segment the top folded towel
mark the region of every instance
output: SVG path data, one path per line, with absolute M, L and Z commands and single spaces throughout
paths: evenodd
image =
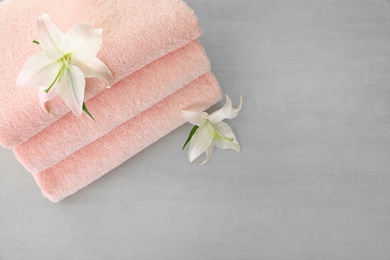
M 38 89 L 20 89 L 15 87 L 16 79 L 25 61 L 41 48 L 31 42 L 36 39 L 36 18 L 46 12 L 64 33 L 77 23 L 86 23 L 96 28 L 103 28 L 104 36 L 102 48 L 97 57 L 109 66 L 114 76 L 114 84 L 157 59 L 187 44 L 200 36 L 201 31 L 198 25 L 198 21 L 192 10 L 181 0 L 86 0 L 82 1 L 76 0 L 63 1 L 59 0 L 43 0 L 39 1 L 21 0 L 6 0 L 0 4 L 0 43 L 2 47 L 0 69 L 0 145 L 9 148 L 14 147 L 35 135 L 66 114 L 69 110 L 60 98 L 56 98 L 50 101 L 52 114 L 48 114 L 39 107 Z M 87 80 L 85 99 L 89 99 L 104 89 L 105 85 L 101 80 Z

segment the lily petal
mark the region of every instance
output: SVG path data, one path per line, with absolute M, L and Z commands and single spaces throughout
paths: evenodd
M 79 56 L 80 55 L 91 57 L 95 57 L 98 53 L 102 45 L 103 41 L 103 29 L 96 29 L 92 28 L 89 24 L 75 24 L 64 37 L 67 39 L 68 45 L 68 50 L 66 50 L 66 53 L 74 52 L 75 53 L 79 52 Z
M 212 138 L 210 133 L 207 127 L 203 126 L 197 130 L 197 131 L 192 138 L 190 145 L 188 156 L 189 161 L 192 162 L 196 159 L 203 153 L 207 150 L 212 143 Z
M 238 114 L 240 112 L 242 108 L 243 100 L 241 95 L 240 97 L 240 101 L 238 106 L 237 109 L 232 108 L 231 117 L 230 115 L 229 119 L 234 119 Z
M 72 53 L 72 57 L 78 57 L 79 60 L 87 60 L 97 55 L 101 48 L 103 40 L 103 29 L 94 29 L 88 25 L 82 24 L 75 25 L 67 34 L 65 38 L 68 38 L 68 42 L 71 43 Z
M 22 69 L 17 79 L 16 84 L 19 87 L 25 87 L 23 88 L 31 87 L 35 87 L 43 85 L 42 81 L 47 79 L 53 81 L 55 77 L 61 68 L 61 63 L 54 60 L 46 54 L 47 53 L 43 51 L 34 55 L 27 60 Z M 51 76 L 55 73 L 54 77 Z
M 214 145 L 212 144 L 207 148 L 206 152 L 206 156 L 205 160 L 201 163 L 198 165 L 203 165 L 207 163 L 211 158 L 214 150 Z
M 53 61 L 57 61 L 59 60 L 64 56 L 62 52 L 59 50 L 54 50 L 50 49 L 52 50 L 46 50 L 44 51 L 48 57 L 49 56 Z
M 81 70 L 86 78 L 91 78 L 96 77 L 105 80 L 108 85 L 110 85 L 113 81 L 113 76 L 109 68 L 102 62 L 97 58 L 93 57 L 87 60 L 79 59 L 79 57 L 72 55 L 73 63 L 76 66 L 81 69 Z
M 50 112 L 48 107 L 47 106 L 46 102 L 47 102 L 52 99 L 58 95 L 58 92 L 56 88 L 53 88 L 47 93 L 44 91 L 48 88 L 46 87 L 41 86 L 39 89 L 39 93 L 40 105 L 46 112 Z
M 182 109 L 181 114 L 184 120 L 194 125 L 201 126 L 204 124 L 205 120 L 209 115 L 205 112 L 196 112 L 184 110 L 183 111 Z
M 64 35 L 55 25 L 47 14 L 43 14 L 42 16 L 37 17 L 38 40 L 42 49 L 45 50 L 56 50 L 60 49 L 61 43 L 64 36 Z
M 227 139 L 217 138 L 213 138 L 213 141 L 214 145 L 221 149 L 232 149 L 236 151 L 238 154 L 240 151 L 240 146 L 237 141 L 235 136 L 230 126 L 224 122 L 219 122 L 218 124 L 214 124 L 213 126 L 215 131 L 217 131 L 219 135 Z M 232 139 L 233 140 L 228 140 L 228 139 Z
M 64 70 L 64 74 L 59 84 L 58 88 L 59 94 L 66 104 L 75 115 L 80 116 L 82 112 L 82 108 L 84 101 L 85 84 L 86 84 L 84 76 L 81 70 L 75 66 L 71 65 L 69 70 L 67 69 Z
M 208 118 L 209 121 L 214 124 L 220 122 L 225 119 L 228 118 L 230 118 L 232 113 L 232 103 L 230 98 L 226 94 L 226 101 L 225 106 L 211 114 Z

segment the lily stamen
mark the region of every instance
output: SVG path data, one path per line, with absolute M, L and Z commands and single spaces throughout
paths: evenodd
M 50 86 L 45 91 L 47 94 L 50 91 L 57 81 L 60 82 L 62 76 L 65 68 L 65 63 L 61 68 L 59 72 L 54 80 Z

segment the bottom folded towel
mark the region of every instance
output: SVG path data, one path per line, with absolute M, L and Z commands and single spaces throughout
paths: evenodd
M 99 139 L 84 147 L 60 162 L 44 171 L 33 175 L 37 183 L 41 189 L 43 195 L 53 202 L 57 202 L 72 194 L 91 183 L 115 168 L 136 154 L 183 124 L 185 123 L 180 114 L 182 109 L 203 111 L 218 102 L 222 97 L 221 91 L 217 81 L 211 73 L 207 73 L 199 78 L 135 117 L 119 126 Z

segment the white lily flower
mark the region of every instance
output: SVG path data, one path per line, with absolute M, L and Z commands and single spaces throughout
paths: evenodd
M 46 102 L 60 94 L 64 102 L 75 115 L 81 115 L 83 109 L 87 112 L 85 105 L 84 107 L 85 78 L 97 77 L 106 81 L 108 85 L 112 83 L 113 79 L 113 75 L 107 66 L 96 57 L 101 47 L 103 39 L 103 29 L 95 29 L 86 24 L 77 24 L 70 29 L 67 34 L 62 33 L 55 25 L 47 14 L 37 17 L 38 41 L 36 43 L 40 44 L 42 51 L 29 58 L 25 64 L 17 79 L 16 85 L 20 87 L 39 87 L 40 106 L 47 111 Z
M 221 149 L 232 149 L 239 153 L 240 151 L 240 146 L 230 126 L 222 121 L 225 119 L 234 119 L 242 109 L 242 98 L 240 95 L 240 102 L 237 109 L 232 108 L 232 103 L 230 98 L 226 94 L 226 103 L 222 109 L 216 111 L 210 115 L 205 112 L 197 112 L 182 110 L 182 117 L 188 122 L 195 125 L 186 143 L 183 148 L 184 149 L 188 142 L 191 140 L 188 157 L 189 161 L 192 162 L 205 152 L 206 152 L 206 159 L 199 165 L 203 165 L 209 161 L 212 155 L 215 146 Z

